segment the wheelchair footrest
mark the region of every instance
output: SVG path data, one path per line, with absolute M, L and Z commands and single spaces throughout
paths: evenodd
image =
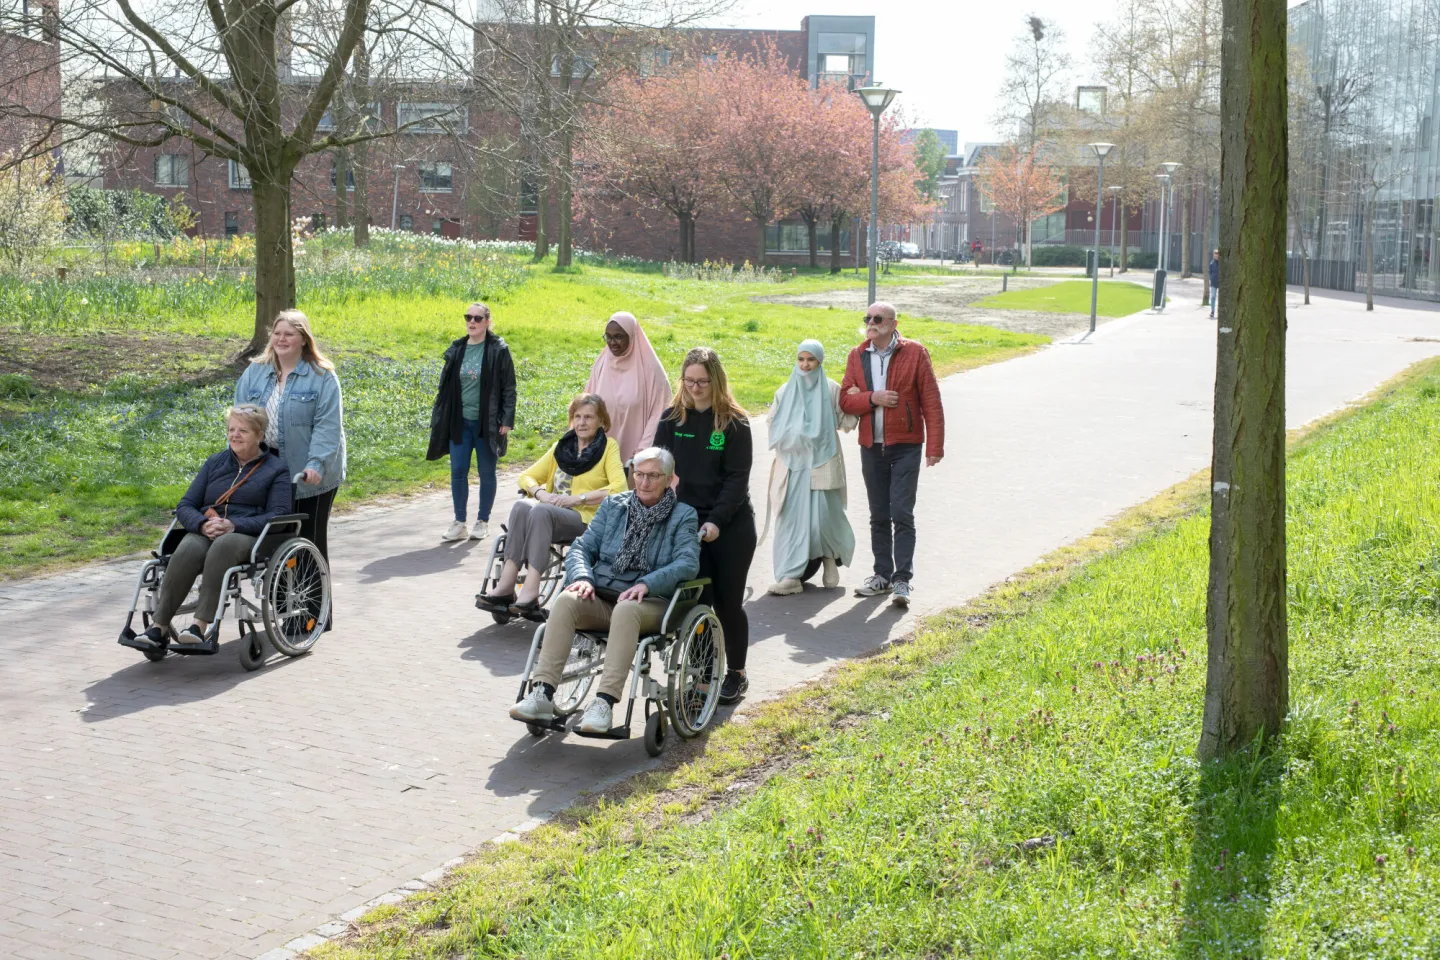
M 622 740 L 631 738 L 630 727 L 612 727 L 607 733 L 591 733 L 582 731 L 577 728 L 573 732 L 580 736 L 599 739 L 603 739 Z
M 565 732 L 567 729 L 568 716 L 562 717 L 557 716 L 547 721 L 541 720 L 527 720 L 511 717 L 514 719 L 529 726 L 537 726 L 555 732 Z
M 159 649 L 160 645 L 154 643 L 142 635 L 138 635 L 132 630 L 127 628 L 119 634 L 118 644 L 142 651 L 150 651 Z
M 213 655 L 218 652 L 219 644 L 218 636 L 213 634 L 202 643 L 185 643 L 177 642 L 169 644 L 169 649 L 171 653 L 182 655 Z

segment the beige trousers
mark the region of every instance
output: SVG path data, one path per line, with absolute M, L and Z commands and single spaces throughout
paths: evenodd
M 584 601 L 567 589 L 559 594 L 549 615 L 533 680 L 557 687 L 570 654 L 576 630 L 609 630 L 604 665 L 597 691 L 619 700 L 623 695 L 640 637 L 644 633 L 653 633 L 660 628 L 669 600 L 654 598 L 612 604 L 594 596 Z

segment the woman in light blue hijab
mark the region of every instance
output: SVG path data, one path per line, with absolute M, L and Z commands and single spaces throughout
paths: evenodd
M 770 415 L 769 444 L 774 453 L 766 527 L 771 509 L 777 504 L 773 550 L 775 582 L 767 590 L 774 596 L 802 593 L 803 582 L 824 566 L 823 585 L 829 589 L 839 585 L 838 566 L 851 564 L 855 538 L 846 515 L 847 495 L 844 463 L 837 431 L 854 429 L 857 418 L 842 413 L 839 406 L 840 385 L 826 377 L 823 367 L 824 348 L 817 340 L 806 340 L 799 345 L 796 365 L 788 381 L 777 391 Z

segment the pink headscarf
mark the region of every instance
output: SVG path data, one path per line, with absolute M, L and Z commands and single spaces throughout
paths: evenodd
M 598 394 L 606 403 L 612 424 L 607 434 L 618 442 L 622 461 L 627 461 L 636 453 L 652 444 L 658 420 L 670 403 L 671 391 L 666 371 L 636 318 L 628 312 L 617 312 L 609 319 L 621 326 L 630 337 L 630 347 L 623 356 L 617 357 L 606 347 L 594 363 L 584 392 Z

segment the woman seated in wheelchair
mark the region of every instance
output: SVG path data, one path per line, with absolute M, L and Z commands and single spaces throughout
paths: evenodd
M 612 726 L 612 708 L 622 695 L 641 636 L 659 629 L 671 595 L 698 572 L 700 548 L 696 510 L 678 501 L 671 487 L 675 466 L 669 451 L 653 447 L 638 452 L 631 463 L 635 490 L 606 498 L 583 535 L 573 543 L 566 557 L 566 585 L 550 614 L 529 694 L 511 708 L 510 715 L 517 720 L 547 722 L 555 717 L 552 699 L 568 659 L 576 630 L 607 632 L 607 648 L 597 694 L 581 718 L 580 732 L 608 733 Z
M 263 407 L 243 403 L 226 410 L 228 448 L 207 458 L 177 507 L 176 520 L 187 532 L 169 559 L 159 590 L 153 624 L 144 636 L 158 645 L 168 633 L 174 642 L 203 643 L 219 604 L 226 570 L 248 562 L 257 537 L 272 518 L 291 512 L 291 481 L 285 461 L 262 443 L 269 420 Z M 170 623 L 203 570 L 201 589 L 190 627 L 176 635 Z
M 490 592 L 480 596 L 480 608 L 530 618 L 536 618 L 543 576 L 549 564 L 551 544 L 571 541 L 580 536 L 608 495 L 626 492 L 627 484 L 616 440 L 607 436 L 611 421 L 603 399 L 596 394 L 577 394 L 568 407 L 570 430 L 518 479 L 525 496 L 511 508 L 502 556 L 504 563 L 499 579 Z M 528 566 L 531 573 L 516 593 L 516 585 L 522 568 Z

